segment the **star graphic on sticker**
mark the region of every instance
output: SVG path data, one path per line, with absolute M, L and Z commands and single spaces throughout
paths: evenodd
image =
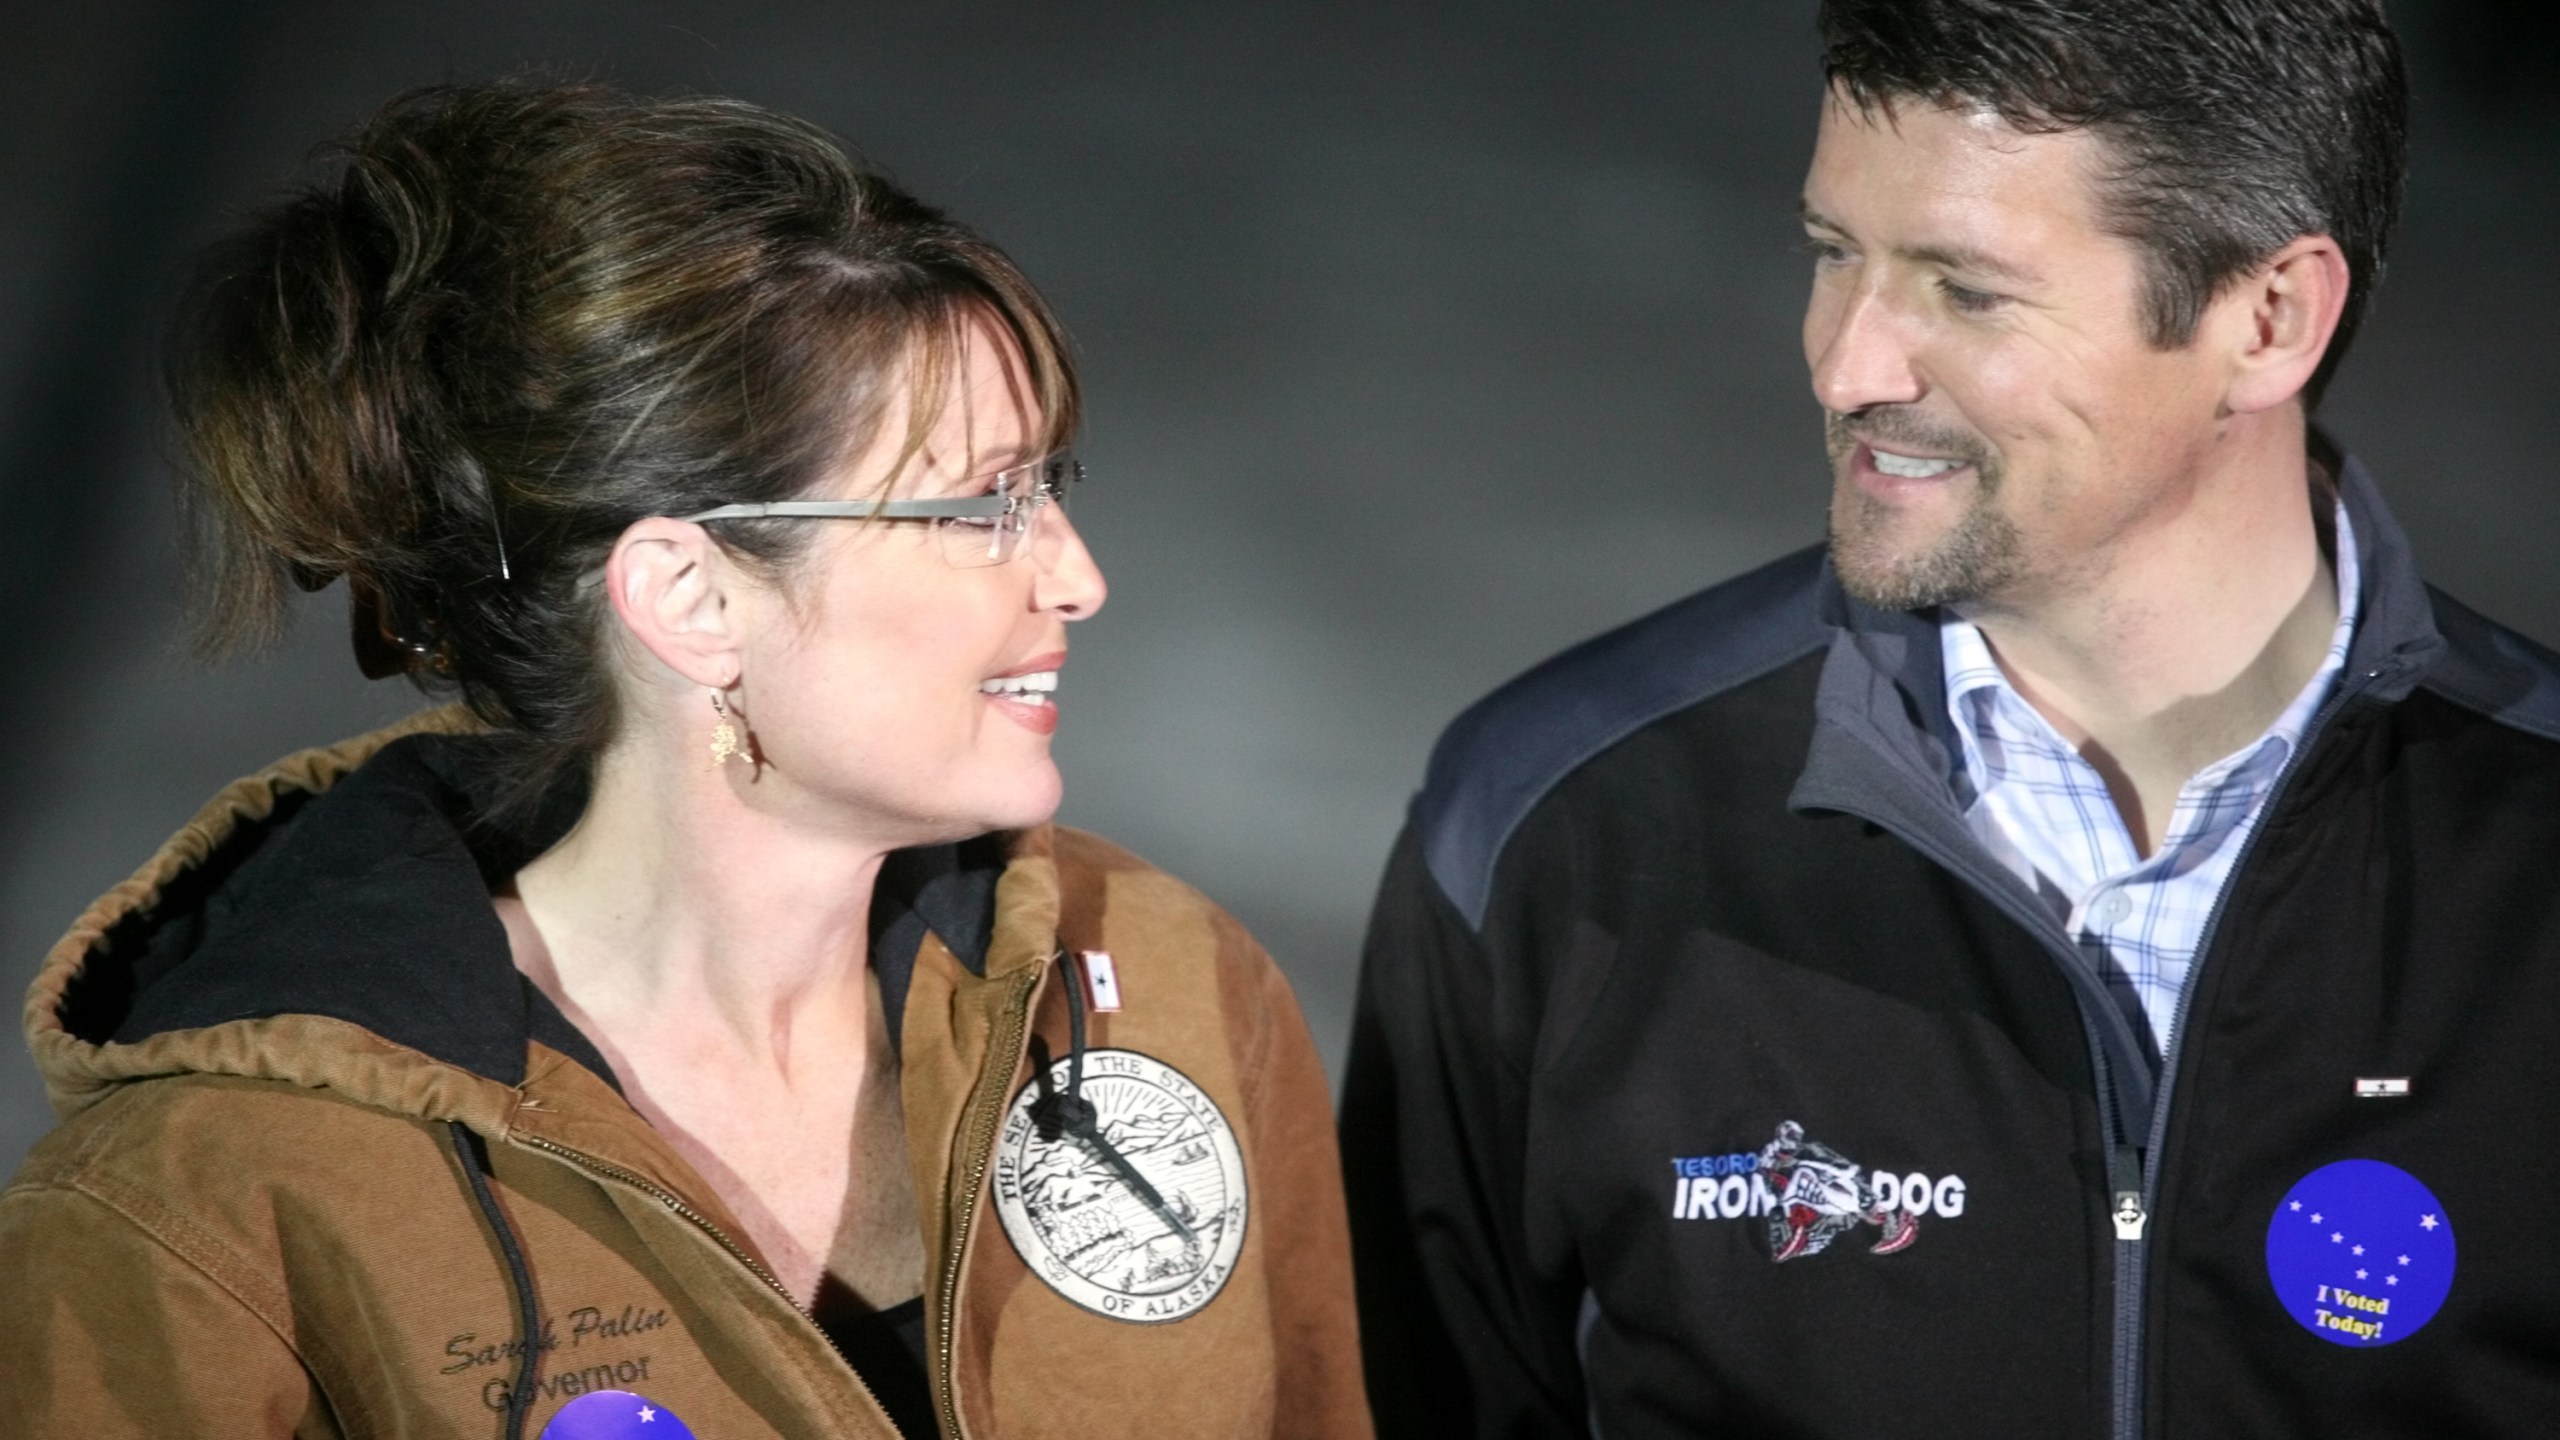
M 2290 1203 L 2290 1208 L 2294 1211 L 2298 1212 L 2302 1210 L 2303 1206 L 2301 1202 L 2297 1200 Z
M 2330 1238 L 2333 1243 L 2343 1243 L 2343 1236 L 2341 1232 L 2333 1232 Z
M 2405 1266 L 2411 1263 L 2409 1256 L 2404 1254 L 2396 1257 L 2396 1264 Z
M 2365 1247 L 2359 1244 L 2353 1247 L 2352 1251 L 2355 1255 L 2362 1256 L 2365 1252 Z
M 2368 1270 L 2360 1268 L 2355 1271 L 2356 1278 L 2363 1280 L 2368 1278 Z
M 650 1407 L 644 1404 L 639 1411 L 639 1417 L 642 1423 L 654 1423 L 656 1412 Z
M 2431 1231 L 2437 1227 L 2439 1222 L 2436 1216 L 2432 1214 L 2422 1215 L 2420 1222 L 2422 1228 Z
M 2308 1217 L 2311 1223 L 2317 1224 L 2322 1222 L 2323 1217 L 2320 1213 L 2315 1211 Z
M 2395 1275 L 2385 1276 L 2385 1284 L 2396 1286 L 2400 1277 Z

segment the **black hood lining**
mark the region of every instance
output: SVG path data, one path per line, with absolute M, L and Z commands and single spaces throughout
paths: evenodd
M 583 1033 L 514 967 L 506 935 L 488 899 L 493 889 L 563 836 L 585 806 L 583 787 L 563 789 L 509 828 L 483 822 L 497 796 L 482 782 L 496 770 L 490 738 L 416 734 L 391 742 L 326 793 L 284 792 L 270 817 L 235 829 L 209 855 L 108 931 L 67 990 L 57 1015 L 68 1032 L 91 1043 L 135 1043 L 158 1034 L 297 1013 L 341 1019 L 435 1059 L 509 1085 L 523 1083 L 529 1040 L 558 1049 L 619 1088 L 610 1066 Z M 1000 836 L 894 853 L 884 867 L 874 898 L 872 955 L 888 1016 L 901 1016 L 917 953 L 929 929 L 973 972 L 983 974 L 1005 848 Z

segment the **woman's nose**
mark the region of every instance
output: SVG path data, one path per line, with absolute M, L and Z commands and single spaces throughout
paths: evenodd
M 1030 559 L 1038 568 L 1032 595 L 1036 609 L 1056 612 L 1068 620 L 1084 619 L 1101 609 L 1109 592 L 1103 573 L 1062 507 L 1054 507 L 1040 520 Z

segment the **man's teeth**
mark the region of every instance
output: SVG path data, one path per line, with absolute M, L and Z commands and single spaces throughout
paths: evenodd
M 1965 462 L 1955 459 L 1904 456 L 1869 447 L 1877 470 L 1885 474 L 1902 478 L 1929 478 L 1958 468 Z
M 1029 703 L 1051 703 L 1051 694 L 1057 687 L 1058 672 L 1051 670 L 995 678 L 982 682 L 979 688 L 981 692 Z

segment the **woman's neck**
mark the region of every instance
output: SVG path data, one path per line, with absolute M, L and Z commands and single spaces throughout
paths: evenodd
M 624 1052 L 639 1047 L 764 1072 L 784 1082 L 826 1083 L 865 1047 L 868 926 L 873 885 L 890 845 L 814 829 L 774 807 L 749 804 L 734 789 L 743 770 L 677 762 L 668 747 L 627 743 L 603 758 L 585 815 L 566 838 L 517 874 L 514 896 L 499 898 L 520 968 L 630 1075 Z
M 856 1174 L 855 1150 L 864 1115 L 897 1136 L 898 1087 L 868 971 L 868 922 L 874 882 L 893 841 L 870 842 L 809 823 L 816 807 L 788 804 L 783 781 L 768 769 L 751 782 L 737 765 L 715 771 L 694 748 L 637 740 L 606 756 L 583 819 L 559 845 L 517 873 L 514 893 L 496 897 L 519 967 L 600 1048 L 633 1105 L 722 1199 L 788 1293 L 806 1307 L 831 1269 L 873 1303 L 893 1303 L 921 1284 L 920 1250 L 843 1254 L 847 1236 L 870 1236 L 882 1219 L 912 1212 L 894 1143 Z

